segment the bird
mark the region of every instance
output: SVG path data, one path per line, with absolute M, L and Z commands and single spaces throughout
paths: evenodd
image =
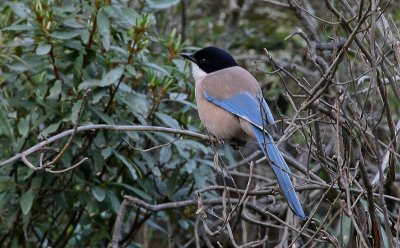
M 193 53 L 180 53 L 180 56 L 190 61 L 191 65 L 192 73 L 195 83 L 195 98 L 200 119 L 206 130 L 218 139 L 241 143 L 245 143 L 255 139 L 266 157 L 269 159 L 273 171 L 277 178 L 278 183 L 290 208 L 300 220 L 306 220 L 307 218 L 295 191 L 289 175 L 291 173 L 289 168 L 274 142 L 271 132 L 271 127 L 275 126 L 275 121 L 268 105 L 263 97 L 260 85 L 256 79 L 245 69 L 239 66 L 233 57 L 226 51 L 220 48 L 212 46 L 208 46 Z

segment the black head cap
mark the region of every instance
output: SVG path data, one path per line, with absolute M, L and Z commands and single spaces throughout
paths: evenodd
M 201 69 L 207 73 L 214 72 L 223 69 L 235 66 L 239 66 L 234 59 L 229 53 L 222 49 L 213 46 L 209 46 L 198 51 L 192 54 L 186 54 L 182 53 L 181 56 L 197 64 Z

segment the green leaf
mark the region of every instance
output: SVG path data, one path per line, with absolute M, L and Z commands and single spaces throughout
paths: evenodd
M 97 200 L 100 202 L 101 202 L 105 199 L 106 195 L 106 192 L 102 189 L 96 186 L 95 186 L 91 188 L 91 191 L 93 195 L 96 199 Z
M 86 210 L 89 215 L 90 216 L 94 216 L 94 215 L 98 214 L 99 210 L 98 205 L 100 204 L 94 200 L 88 200 L 86 204 Z
M 108 147 L 108 148 L 102 150 L 101 153 L 104 159 L 107 159 L 110 155 L 111 157 L 112 151 L 112 149 Z
M 184 104 L 191 108 L 196 109 L 197 109 L 197 106 L 191 102 L 187 100 L 188 96 L 189 95 L 180 92 L 180 93 L 171 92 L 169 95 L 169 100 L 179 102 Z
M 152 172 L 154 176 L 159 177 L 161 176 L 161 172 L 159 168 L 160 167 L 155 166 L 153 167 L 152 168 Z
M 116 19 L 123 18 L 122 13 L 122 11 L 120 7 L 113 6 L 111 5 L 107 5 L 109 6 L 104 6 L 102 9 L 110 19 Z
M 164 9 L 169 8 L 176 5 L 181 1 L 179 0 L 147 0 L 148 6 L 153 9 Z
M 90 32 L 86 29 L 82 29 L 80 34 L 82 42 L 85 44 L 87 44 L 89 41 L 90 36 Z
M 22 218 L 22 231 L 23 229 L 24 236 L 28 236 L 28 233 L 27 235 L 28 231 L 27 232 L 28 228 L 28 227 L 30 223 L 31 215 L 29 214 L 25 215 L 23 215 Z
M 131 111 L 135 116 L 138 115 L 145 117 L 148 115 L 149 109 L 149 102 L 146 96 L 141 94 L 133 93 L 126 96 L 125 99 L 119 97 L 131 110 Z
M 99 86 L 101 81 L 99 80 L 94 79 L 90 79 L 85 81 L 84 81 L 79 84 L 78 89 L 79 91 L 84 90 L 89 88 L 93 88 L 97 86 Z
M 151 69 L 161 72 L 161 74 L 167 76 L 171 76 L 169 72 L 164 69 L 164 68 L 154 63 L 149 62 L 146 62 L 142 63 L 143 66 L 148 67 Z
M 36 49 L 36 54 L 39 55 L 45 55 L 49 53 L 51 49 L 51 45 L 46 43 L 39 43 L 39 44 Z
M 136 11 L 131 8 L 122 8 L 114 6 L 108 5 L 110 6 L 105 6 L 103 9 L 104 11 L 110 19 L 115 19 L 119 22 L 115 22 L 120 26 L 125 27 L 131 27 L 137 24 L 137 19 L 139 15 Z
M 70 118 L 69 118 L 72 123 L 75 124 L 76 124 L 77 119 L 78 117 L 79 111 L 82 105 L 82 103 L 80 100 L 79 102 L 75 102 L 71 110 L 71 114 Z
M 93 107 L 89 108 L 99 117 L 107 124 L 112 125 L 116 124 L 115 123 L 112 118 L 104 113 Z
M 156 164 L 156 157 L 154 156 L 150 153 L 143 152 L 145 153 L 141 153 L 142 158 L 145 160 L 145 163 L 148 168 L 151 168 L 155 166 Z
M 28 117 L 24 118 L 21 118 L 18 123 L 17 125 L 18 131 L 22 136 L 24 136 L 28 134 L 29 130 L 29 122 Z
M 185 165 L 186 171 L 190 174 L 192 174 L 196 168 L 196 161 L 194 160 L 189 160 Z
M 209 150 L 202 144 L 196 141 L 190 140 L 184 139 L 186 140 L 179 140 L 178 142 L 182 144 L 186 149 L 193 149 L 200 150 L 202 153 L 207 154 L 209 153 Z
M 134 142 L 138 142 L 140 139 L 138 132 L 132 131 L 127 131 L 126 133 L 130 139 L 131 140 L 136 141 Z
M 21 3 L 17 3 L 19 2 L 13 3 L 12 2 L 8 4 L 12 10 L 15 14 L 21 18 L 27 18 L 31 13 L 30 9 L 29 9 L 27 4 Z
M 178 140 L 178 141 L 174 143 L 174 144 L 177 149 L 180 156 L 187 159 L 190 157 L 190 153 L 185 150 L 187 150 L 187 146 L 185 146 L 185 144 L 181 141 L 183 140 Z
M 171 146 L 165 146 L 161 148 L 159 157 L 161 165 L 162 164 L 163 164 L 169 161 L 172 155 L 172 153 Z
M 30 211 L 33 203 L 34 197 L 34 193 L 32 189 L 30 189 L 27 191 L 21 196 L 20 203 L 21 208 L 24 215 L 27 215 Z
M 103 86 L 108 86 L 116 83 L 121 77 L 124 71 L 124 67 L 122 66 L 118 66 L 120 67 L 115 68 L 107 73 L 102 79 L 99 85 L 100 86 L 105 87 Z
M 7 116 L 7 111 L 4 105 L 2 104 L 0 104 L 0 134 L 3 134 L 11 139 L 14 144 L 15 140 L 13 130 L 10 122 Z
M 97 15 L 97 27 L 101 36 L 101 40 L 104 48 L 107 52 L 108 51 L 110 47 L 110 23 L 108 17 L 105 15 L 104 10 L 100 10 Z
M 196 187 L 197 188 L 203 188 L 209 185 L 209 183 L 214 184 L 215 184 L 215 177 L 210 177 L 209 175 L 213 173 L 211 168 L 214 166 L 212 162 L 208 160 L 201 160 L 197 169 L 196 168 L 191 176 L 195 181 Z
M 12 64 L 6 65 L 8 67 L 13 70 L 21 73 L 27 71 L 37 72 L 41 70 L 44 70 L 47 65 L 48 65 L 46 59 L 44 62 L 43 58 L 39 58 L 37 55 L 36 57 L 28 58 L 30 59 L 27 58 L 23 60 L 14 61 Z
M 78 29 L 72 29 L 74 30 L 57 31 L 56 31 L 49 35 L 51 36 L 51 37 L 62 40 L 68 40 L 76 37 L 82 34 L 82 30 Z
M 108 92 L 104 89 L 100 89 L 102 90 L 95 91 L 93 95 L 92 96 L 92 104 L 97 104 L 101 99 L 107 95 L 108 95 Z
M 127 65 L 126 68 L 127 73 L 130 75 L 135 77 L 137 73 L 136 72 L 136 68 L 135 70 L 134 66 L 130 65 Z
M 351 236 L 352 228 L 351 219 L 345 215 L 343 215 L 342 220 L 340 224 L 341 224 L 341 228 L 343 235 L 343 242 L 344 244 L 348 244 L 351 240 Z M 339 231 L 337 235 L 339 236 Z
M 172 175 L 169 176 L 167 184 L 167 195 L 169 199 L 173 199 L 173 196 L 176 188 L 178 184 L 178 177 L 180 172 L 178 171 L 180 170 L 174 170 L 172 174 Z
M 126 24 L 130 26 L 132 26 L 136 24 L 137 23 L 136 21 L 139 16 L 139 14 L 132 8 L 123 8 L 122 11 L 123 19 Z
M 55 100 L 59 98 L 60 94 L 61 94 L 62 88 L 61 80 L 56 80 L 54 83 L 54 84 L 50 90 L 50 92 L 47 98 L 47 99 L 51 99 Z
M 37 29 L 33 26 L 29 24 L 16 24 L 9 26 L 1 30 L 4 31 L 33 31 Z
M 71 3 L 72 2 L 65 2 L 65 4 L 57 5 L 54 6 L 55 13 L 60 15 L 61 14 L 73 14 L 77 12 L 78 12 L 78 7 L 80 11 L 81 9 L 81 7 Z M 59 6 L 61 7 L 56 7 Z
M 118 213 L 120 208 L 120 202 L 118 198 L 116 197 L 115 193 L 111 191 L 107 191 L 107 195 L 110 201 L 111 205 L 111 207 L 115 213 Z
M 5 82 L 8 78 L 8 75 L 0 75 L 0 87 L 1 85 L 1 84 Z
M 132 163 L 126 158 L 122 155 L 116 151 L 114 150 L 113 152 L 118 159 L 127 167 L 130 173 L 131 176 L 135 181 L 138 177 L 136 171 Z
M 82 20 L 79 20 L 79 21 L 75 18 L 68 18 L 70 19 L 66 19 L 63 23 L 65 26 L 76 29 L 83 28 L 85 28 L 84 23 Z
M 172 117 L 170 115 L 158 112 L 155 114 L 157 118 L 161 120 L 163 123 L 172 128 L 179 129 L 180 129 L 180 126 L 177 120 L 176 120 Z
M 59 127 L 61 123 L 61 121 L 54 123 L 50 125 L 41 131 L 41 133 L 44 137 L 48 137 L 51 133 L 53 133 L 58 130 Z

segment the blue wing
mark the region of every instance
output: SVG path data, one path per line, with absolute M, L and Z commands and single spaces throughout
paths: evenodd
M 207 100 L 224 109 L 235 115 L 239 116 L 253 124 L 260 127 L 268 125 L 264 124 L 274 124 L 274 119 L 270 110 L 266 102 L 261 96 L 256 99 L 249 93 L 243 92 L 236 94 L 229 98 L 225 100 L 219 100 L 215 98 L 208 94 L 204 90 L 203 95 Z
M 208 94 L 204 90 L 203 95 L 207 100 L 231 113 L 244 119 L 251 123 L 253 132 L 264 154 L 270 159 L 274 173 L 276 176 L 281 189 L 290 207 L 297 216 L 302 220 L 307 219 L 294 189 L 289 176 L 290 170 L 274 142 L 271 136 L 268 132 L 269 130 L 267 124 L 272 124 L 274 121 L 270 110 L 264 99 L 261 96 L 256 99 L 250 94 L 246 92 L 242 92 L 234 95 L 228 99 L 220 100 L 217 99 Z

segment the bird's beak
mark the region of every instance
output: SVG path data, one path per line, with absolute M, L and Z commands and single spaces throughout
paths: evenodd
M 185 53 L 180 53 L 180 56 L 191 61 L 195 63 L 197 63 L 196 59 L 193 57 L 193 54 Z

